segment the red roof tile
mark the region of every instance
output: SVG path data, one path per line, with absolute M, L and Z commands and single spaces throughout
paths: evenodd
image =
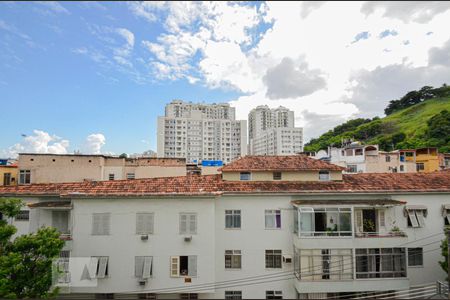
M 43 195 L 67 197 L 88 197 L 165 196 L 190 196 L 215 195 L 231 193 L 348 193 L 375 192 L 450 192 L 450 172 L 435 172 L 433 173 L 381 173 L 351 174 L 343 175 L 343 181 L 313 182 L 265 181 L 261 182 L 243 181 L 223 181 L 220 175 L 212 175 L 202 176 L 198 175 L 177 177 L 108 181 L 22 185 L 16 186 L 0 186 L 0 196 L 8 196 Z
M 305 155 L 299 154 L 300 155 L 278 156 L 246 156 L 238 159 L 228 164 L 220 169 L 223 171 L 283 171 L 308 170 L 344 170 L 345 168 L 319 160 L 311 158 Z

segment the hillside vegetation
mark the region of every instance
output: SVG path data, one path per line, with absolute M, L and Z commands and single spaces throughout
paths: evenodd
M 399 100 L 392 100 L 388 107 L 388 115 L 383 118 L 376 117 L 372 119 L 354 119 L 338 126 L 306 144 L 305 151 L 317 151 L 321 149 L 326 149 L 330 146 L 340 146 L 343 138 L 351 138 L 369 144 L 379 144 L 380 149 L 387 151 L 398 149 L 428 147 L 438 147 L 440 152 L 450 152 L 450 87 L 445 85 L 435 90 L 430 87 L 425 87 L 418 91 L 414 91 L 410 92 Z M 439 91 L 438 96 L 445 95 L 443 97 L 429 96 L 430 90 Z M 427 97 L 418 97 L 421 91 L 427 91 Z M 412 94 L 416 99 L 412 101 L 406 97 Z

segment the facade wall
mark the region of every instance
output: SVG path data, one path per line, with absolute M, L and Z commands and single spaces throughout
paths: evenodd
M 282 171 L 282 181 L 318 181 L 319 177 L 319 171 Z M 250 181 L 273 181 L 273 172 L 263 171 L 251 171 L 251 177 Z M 222 172 L 222 179 L 226 181 L 240 181 L 240 172 L 234 172 L 228 171 L 226 172 Z M 339 171 L 330 171 L 330 180 L 337 181 L 342 180 L 342 173 Z
M 19 181 L 18 174 L 18 169 L 17 167 L 7 166 L 0 166 L 0 186 L 4 186 L 4 182 L 5 174 L 10 174 L 10 185 L 14 185 L 18 184 L 18 179 Z

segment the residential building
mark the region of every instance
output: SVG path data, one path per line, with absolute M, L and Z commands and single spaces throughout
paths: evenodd
M 18 170 L 19 168 L 18 184 L 47 183 L 72 182 L 78 182 L 88 180 L 96 181 L 134 179 L 174 176 L 186 176 L 186 162 L 184 159 L 168 158 L 149 158 L 145 157 L 137 158 L 123 158 L 114 156 L 102 155 L 64 154 L 20 153 L 18 160 Z
M 441 170 L 444 169 L 450 169 L 450 153 L 439 153 L 439 165 Z
M 388 152 L 380 151 L 378 145 L 364 145 L 358 142 L 350 142 L 343 145 L 343 147 L 328 147 L 329 158 L 328 161 L 332 163 L 346 168 L 346 173 L 389 173 L 393 172 L 406 173 L 416 172 L 415 156 L 410 156 L 415 152 L 396 151 Z M 407 155 L 408 159 L 404 159 Z
M 17 164 L 0 164 L 0 186 L 15 185 L 17 184 L 18 180 L 18 169 Z
M 60 277 L 61 293 L 87 298 L 121 298 L 125 297 L 187 299 L 233 299 L 335 298 L 363 292 L 380 293 L 407 289 L 411 286 L 445 279 L 446 275 L 439 266 L 441 241 L 445 238 L 443 229 L 450 219 L 450 172 L 415 173 L 341 174 L 343 168 L 301 155 L 291 156 L 247 156 L 224 166 L 219 175 L 171 177 L 124 181 L 26 185 L 0 188 L 0 196 L 21 197 L 28 205 L 17 219 L 12 221 L 23 234 L 47 224 L 58 228 L 66 242 L 61 261 L 65 262 L 69 255 L 69 276 Z
M 439 155 L 438 150 L 437 148 L 429 147 L 430 148 L 425 148 L 415 149 L 415 156 L 416 168 L 417 172 L 434 172 L 439 170 L 440 169 L 439 164 Z
M 250 111 L 248 118 L 249 122 L 249 153 L 252 155 L 291 155 L 299 153 L 303 151 L 303 128 L 294 127 L 294 112 L 282 106 L 271 110 L 266 104 L 262 106 L 258 106 Z
M 245 120 L 235 120 L 235 108 L 231 107 L 227 103 L 219 104 L 199 104 L 187 103 L 180 100 L 174 100 L 166 106 L 165 116 L 158 117 L 157 132 L 157 153 L 158 157 L 171 158 L 180 157 L 185 158 L 188 163 L 198 163 L 203 160 L 220 160 L 224 163 L 228 163 L 237 158 L 247 154 L 247 136 L 246 138 L 247 126 Z

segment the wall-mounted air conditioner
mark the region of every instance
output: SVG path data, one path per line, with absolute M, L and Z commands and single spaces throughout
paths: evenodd
M 184 239 L 185 242 L 190 242 L 192 240 L 192 236 L 185 236 Z
M 283 255 L 283 262 L 286 263 L 292 263 L 292 256 L 290 255 Z
M 145 286 L 147 282 L 147 280 L 145 279 L 139 279 L 138 283 L 140 287 L 141 286 Z
M 141 240 L 143 241 L 147 241 L 148 239 L 148 235 L 141 235 Z

